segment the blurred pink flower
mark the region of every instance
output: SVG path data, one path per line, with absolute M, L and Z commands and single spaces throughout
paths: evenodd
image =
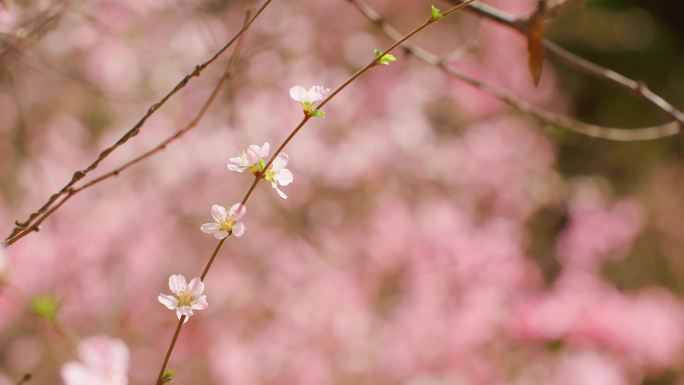
M 567 267 L 578 267 L 590 270 L 596 270 L 606 261 L 623 257 L 625 253 L 612 253 L 610 252 L 629 249 L 645 222 L 643 208 L 634 201 L 625 199 L 617 202 L 612 208 L 605 209 L 598 203 L 588 204 L 588 207 L 570 207 L 570 224 L 567 230 L 560 237 L 557 248 L 558 256 L 562 264 Z
M 204 289 L 204 283 L 198 278 L 193 278 L 188 285 L 184 276 L 179 274 L 177 275 L 171 275 L 169 279 L 169 284 L 170 290 L 176 295 L 160 294 L 158 297 L 159 302 L 166 306 L 169 310 L 175 310 L 179 320 L 183 315 L 187 317 L 184 322 L 187 322 L 193 314 L 193 310 L 204 310 L 208 305 L 206 299 L 206 295 L 203 295 Z
M 245 229 L 243 222 L 236 222 L 246 214 L 246 206 L 241 203 L 235 203 L 228 212 L 224 207 L 217 204 L 213 204 L 211 211 L 212 216 L 215 222 L 203 224 L 200 228 L 202 232 L 209 234 L 213 234 L 216 239 L 223 239 L 232 234 L 237 237 L 243 236 Z
M 61 370 L 61 374 L 66 385 L 128 385 L 127 375 L 129 364 L 129 351 L 125 343 L 118 339 L 112 338 L 105 336 L 96 336 L 85 339 L 79 344 L 78 351 L 78 355 L 81 361 L 75 361 L 66 363 Z

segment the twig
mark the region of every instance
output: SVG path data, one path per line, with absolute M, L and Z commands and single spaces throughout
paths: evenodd
M 16 384 L 17 385 L 22 385 L 26 383 L 32 379 L 32 375 L 29 373 L 25 374 L 24 375 Z
M 650 90 L 644 82 L 634 80 L 617 72 L 601 66 L 568 51 L 548 39 L 543 39 L 543 43 L 547 53 L 552 54 L 568 65 L 601 80 L 614 84 L 658 108 L 663 115 L 674 120 L 680 133 L 684 133 L 684 113 L 675 107 L 662 97 Z M 467 9 L 478 16 L 508 27 L 525 36 L 530 23 L 530 17 L 516 18 L 494 7 L 479 3 L 470 5 Z M 447 0 L 453 4 L 463 4 L 465 0 Z
M 204 69 L 211 64 L 226 50 L 233 45 L 244 32 L 248 30 L 252 23 L 271 2 L 273 0 L 267 0 L 257 11 L 229 41 L 208 60 L 196 66 L 194 70 L 188 74 L 168 93 L 160 100 L 151 106 L 142 118 L 114 144 L 108 147 L 100 153 L 96 160 L 84 169 L 76 171 L 69 182 L 57 192 L 53 194 L 39 209 L 32 213 L 26 221 L 22 222 L 16 220 L 14 229 L 6 239 L 9 240 L 26 228 L 39 216 L 47 211 L 59 197 L 68 194 L 73 190 L 73 186 L 90 172 L 97 168 L 100 163 L 119 147 L 138 134 L 146 121 L 152 115 L 174 95 L 186 86 L 191 79 L 199 76 Z
M 406 41 L 402 45 L 406 52 L 424 62 L 437 68 L 449 77 L 456 78 L 463 81 L 477 89 L 489 94 L 503 101 L 513 108 L 532 115 L 543 123 L 567 129 L 574 132 L 592 137 L 618 141 L 637 141 L 657 139 L 675 135 L 680 131 L 676 122 L 661 126 L 633 129 L 611 128 L 585 123 L 564 115 L 552 112 L 533 105 L 515 96 L 504 89 L 471 77 L 448 64 L 447 61 L 416 45 Z M 394 40 L 399 40 L 402 36 L 400 32 L 391 25 L 374 10 L 361 0 L 345 0 L 351 3 L 367 18 L 376 25 L 389 37 Z
M 381 58 L 421 31 L 440 19 L 429 18 L 425 22 L 403 37 L 386 49 L 329 94 L 326 98 L 313 108 L 314 111 L 320 109 L 333 99 L 335 96 L 366 72 L 378 64 L 378 58 Z M 264 170 L 267 170 L 273 162 L 287 145 L 307 123 L 313 115 L 305 114 L 303 119 L 291 132 L 272 155 L 268 162 L 264 165 Z M 182 317 L 177 324 L 175 332 L 165 356 L 156 385 L 161 385 L 161 379 L 165 371 L 179 335 L 183 324 L 184 319 Z M 219 241 L 203 270 L 200 278 L 204 281 L 215 259 L 225 242 L 227 237 Z M 262 179 L 261 175 L 255 175 L 254 179 L 241 201 L 245 205 L 257 185 Z M 459 10 L 475 0 L 468 0 L 463 4 L 457 5 L 442 13 L 443 18 Z

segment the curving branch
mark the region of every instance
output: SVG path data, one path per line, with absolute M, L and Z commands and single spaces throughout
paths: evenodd
M 96 169 L 100 163 L 119 147 L 138 134 L 149 117 L 151 116 L 172 97 L 189 83 L 192 78 L 199 77 L 202 71 L 220 57 L 222 53 L 234 44 L 244 32 L 248 30 L 251 25 L 254 21 L 271 2 L 273 0 L 266 0 L 262 6 L 255 13 L 229 41 L 210 58 L 206 61 L 196 66 L 193 71 L 188 74 L 169 92 L 157 102 L 150 106 L 144 116 L 115 143 L 103 150 L 93 162 L 83 169 L 76 171 L 68 182 L 58 191 L 51 195 L 49 199 L 38 209 L 30 214 L 29 218 L 23 222 L 19 221 L 15 221 L 15 227 L 6 239 L 7 241 L 15 237 L 16 235 L 25 230 L 40 216 L 47 212 L 58 199 L 73 190 L 74 185 L 92 171 Z
M 122 172 L 148 158 L 160 152 L 173 142 L 181 138 L 188 132 L 197 126 L 218 95 L 224 84 L 232 78 L 242 50 L 244 34 L 238 40 L 234 53 L 230 57 L 228 64 L 223 74 L 200 109 L 190 122 L 153 148 L 134 158 L 120 166 L 87 182 L 76 188 L 70 188 L 66 194 L 54 205 L 37 218 L 33 223 L 13 236 L 7 239 L 5 243 L 7 247 L 15 243 L 27 235 L 35 231 L 38 231 L 41 224 L 65 204 L 69 200 L 78 193 L 109 179 L 116 177 Z
M 672 124 L 684 135 L 684 113 L 678 109 L 669 102 L 648 88 L 644 82 L 635 80 L 583 58 L 561 47 L 548 39 L 542 39 L 546 52 L 554 56 L 566 64 L 589 75 L 617 86 L 654 106 L 665 116 L 674 121 Z M 508 27 L 523 35 L 527 35 L 534 13 L 522 18 L 516 18 L 496 8 L 480 3 L 468 5 L 467 10 L 480 17 Z M 453 4 L 464 4 L 465 0 L 446 0 Z
M 543 123 L 567 129 L 577 133 L 592 137 L 618 141 L 638 141 L 658 139 L 675 135 L 679 132 L 679 125 L 675 122 L 661 126 L 633 129 L 611 128 L 585 123 L 564 115 L 549 111 L 531 104 L 517 97 L 507 90 L 474 78 L 448 64 L 447 61 L 410 42 L 405 42 L 401 45 L 407 53 L 428 64 L 437 68 L 447 76 L 461 80 L 477 89 L 493 96 L 506 103 L 513 108 L 531 115 Z M 356 7 L 362 14 L 381 29 L 387 36 L 396 41 L 402 37 L 401 33 L 384 19 L 374 10 L 361 0 L 346 0 Z M 480 2 L 472 5 L 480 7 Z
M 315 106 L 312 107 L 312 111 L 319 110 L 326 105 L 338 94 L 371 69 L 380 64 L 379 60 L 398 47 L 403 43 L 442 18 L 458 11 L 468 4 L 477 0 L 467 0 L 464 4 L 455 6 L 442 13 L 440 18 L 430 18 L 394 43 L 380 53 L 364 67 L 360 69 L 343 83 L 332 91 L 327 97 Z M 186 317 L 182 315 L 178 322 L 168 348 L 166 352 L 157 378 L 156 385 L 162 385 L 162 379 L 183 326 Z M 303 118 L 300 122 L 290 133 L 271 156 L 269 160 L 262 169 L 268 170 L 273 162 L 287 145 L 294 138 L 314 115 L 305 112 Z M 200 279 L 204 282 L 207 275 L 216 257 L 223 246 L 227 238 L 223 238 L 217 244 L 208 261 L 202 271 Z M 241 201 L 242 204 L 246 204 L 258 183 L 263 179 L 263 173 L 254 175 L 254 179 Z

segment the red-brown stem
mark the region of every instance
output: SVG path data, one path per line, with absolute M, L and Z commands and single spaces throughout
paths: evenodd
M 315 109 L 320 109 L 336 96 L 336 95 L 370 69 L 376 65 L 378 59 L 374 59 L 333 91 L 330 95 L 317 105 Z M 284 148 L 305 125 L 311 119 L 311 115 L 307 114 L 302 120 L 292 131 L 280 145 L 263 168 L 267 170 L 274 160 Z M 411 32 L 382 52 L 377 58 L 381 58 L 407 40 L 438 20 L 430 18 Z M 157 385 L 161 385 L 161 379 L 163 375 L 174 347 L 182 326 L 182 322 L 179 322 L 167 352 L 157 381 Z M 217 245 L 204 268 L 201 277 L 202 281 L 206 277 L 218 253 L 224 244 L 226 239 L 224 237 Z M 244 196 L 241 203 L 246 204 L 255 188 L 262 179 L 260 175 L 255 175 L 254 179 Z M 477 0 L 470 0 L 465 3 L 454 7 L 443 13 L 446 16 L 464 7 L 468 4 Z

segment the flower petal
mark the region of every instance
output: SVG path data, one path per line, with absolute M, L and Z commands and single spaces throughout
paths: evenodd
M 65 364 L 62 368 L 60 372 L 63 380 L 66 385 L 92 385 L 94 380 L 96 379 L 91 369 L 81 363 L 77 362 L 70 362 Z
M 178 303 L 178 299 L 174 296 L 166 294 L 160 294 L 158 297 L 158 301 L 165 306 L 170 310 L 172 310 L 176 308 Z
M 218 223 L 222 223 L 226 221 L 228 217 L 227 211 L 224 207 L 217 204 L 214 204 L 211 209 L 211 214 L 213 219 Z
M 208 234 L 214 234 L 217 230 L 218 232 L 220 225 L 214 222 L 212 223 L 206 223 L 201 225 L 200 228 L 201 231 Z
M 275 176 L 275 179 L 278 184 L 282 186 L 286 186 L 293 182 L 294 177 L 291 171 L 285 168 L 279 170 Z
M 221 239 L 225 239 L 229 235 L 228 232 L 221 230 L 214 232 L 213 234 L 215 238 L 221 240 Z
M 272 183 L 272 187 L 276 190 L 278 194 L 281 198 L 286 199 L 288 198 L 286 194 L 281 190 L 278 187 L 277 183 L 273 182 L 275 183 Z
M 291 88 L 290 88 L 289 92 L 292 99 L 296 101 L 301 102 L 305 101 L 305 98 L 307 94 L 307 92 L 305 88 L 301 86 L 295 86 Z
M 234 236 L 239 237 L 243 235 L 245 230 L 245 226 L 242 222 L 238 222 L 233 228 L 232 233 Z
M 169 286 L 172 292 L 177 295 L 180 295 L 181 292 L 187 288 L 187 284 L 184 276 L 180 274 L 176 274 L 178 275 L 171 275 L 169 279 Z
M 196 297 L 201 295 L 203 293 L 205 286 L 203 282 L 202 282 L 200 278 L 193 278 L 190 282 L 188 287 L 188 291 L 191 295 Z
M 200 295 L 191 305 L 191 309 L 194 310 L 203 310 L 207 308 L 208 304 L 206 299 L 206 295 Z
M 235 203 L 231 208 L 229 213 L 229 217 L 233 220 L 237 220 L 241 218 L 241 217 L 245 215 L 247 210 L 245 205 L 241 203 Z
M 265 143 L 261 146 L 260 157 L 262 159 L 268 157 L 270 150 L 270 144 L 267 142 L 263 142 Z
M 287 165 L 289 160 L 289 156 L 285 153 L 280 153 L 274 160 L 271 166 L 273 170 L 277 171 L 283 168 Z

